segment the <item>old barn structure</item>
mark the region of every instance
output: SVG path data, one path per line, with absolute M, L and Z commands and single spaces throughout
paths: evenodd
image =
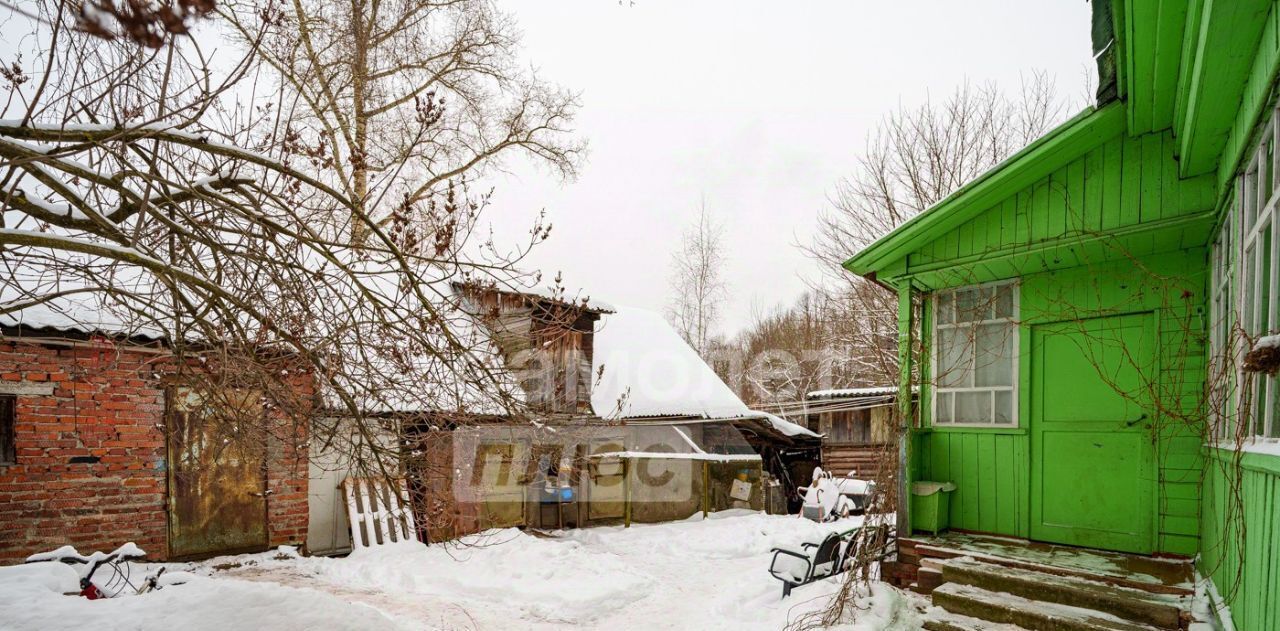
M 777 494 L 781 485 L 765 484 L 776 478 L 753 445 L 795 446 L 817 438 L 808 430 L 748 409 L 659 315 L 640 309 L 616 307 L 555 292 L 521 291 L 457 285 L 458 308 L 473 318 L 476 351 L 496 358 L 521 404 L 508 411 L 460 400 L 456 409 L 389 409 L 377 411 L 386 419 L 385 437 L 405 450 L 394 465 L 406 476 L 422 539 L 441 542 L 483 530 L 502 527 L 555 528 L 665 521 L 732 507 L 765 508 L 767 487 Z M 339 485 L 347 476 L 365 475 L 320 445 L 313 451 L 310 546 L 316 552 L 340 552 L 350 545 Z
M 83 551 L 114 549 L 124 542 L 135 542 L 153 559 L 181 559 L 260 550 L 305 541 L 307 525 L 307 479 L 306 426 L 295 421 L 306 416 L 313 389 L 309 374 L 300 370 L 291 380 L 296 413 L 289 419 L 278 416 L 230 381 L 220 393 L 246 400 L 242 412 L 277 430 L 230 436 L 215 416 L 224 408 L 205 403 L 218 374 L 192 388 L 182 379 L 163 335 L 127 327 L 87 305 L 78 305 L 75 320 L 45 305 L 0 317 L 0 562 L 17 562 L 32 554 L 71 544 Z
M 869 387 L 823 390 L 807 393 L 806 400 L 808 426 L 821 435 L 821 467 L 837 476 L 852 475 L 860 479 L 875 480 L 884 472 L 891 475 L 896 463 L 895 416 L 897 412 L 897 387 Z

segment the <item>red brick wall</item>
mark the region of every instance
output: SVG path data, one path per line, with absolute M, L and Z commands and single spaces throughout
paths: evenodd
M 15 562 L 30 554 L 70 544 L 85 553 L 95 550 L 107 551 L 132 540 L 156 560 L 167 556 L 165 413 L 163 377 L 166 357 L 107 344 L 71 347 L 0 340 L 0 384 L 53 384 L 52 394 L 18 394 L 16 408 L 16 465 L 0 465 L 0 563 Z M 304 429 L 299 429 L 297 439 L 270 446 L 268 524 L 271 546 L 305 541 L 307 522 L 307 467 Z M 75 457 L 97 457 L 97 463 L 71 463 Z M 298 383 L 310 400 L 310 379 Z
M 309 448 L 307 444 L 309 428 L 281 419 L 281 430 L 274 433 L 278 436 L 290 436 L 291 440 L 273 441 L 269 446 L 267 481 L 272 494 L 268 498 L 268 531 L 271 546 L 288 545 L 304 545 L 309 521 L 308 488 L 309 475 L 308 462 Z M 314 401 L 314 383 L 310 375 L 295 377 L 294 387 L 300 401 Z

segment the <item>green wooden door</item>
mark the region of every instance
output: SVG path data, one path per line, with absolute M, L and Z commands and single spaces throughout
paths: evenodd
M 1037 326 L 1032 329 L 1031 438 L 1031 539 L 1134 553 L 1150 553 L 1153 549 L 1153 497 L 1155 490 L 1149 397 L 1146 375 L 1154 374 L 1154 330 L 1152 314 L 1138 314 Z

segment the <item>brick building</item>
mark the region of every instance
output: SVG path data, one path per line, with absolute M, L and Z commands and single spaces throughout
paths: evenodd
M 307 471 L 306 428 L 295 420 L 281 424 L 281 431 L 248 439 L 255 444 L 214 450 L 204 405 L 173 379 L 175 360 L 160 338 L 112 336 L 93 329 L 24 326 L 12 321 L 0 322 L 0 563 L 18 562 L 29 554 L 69 544 L 84 552 L 111 549 L 132 540 L 154 559 L 188 558 L 267 549 L 272 546 L 305 541 L 307 525 Z M 301 371 L 288 382 L 303 403 L 311 400 L 313 386 L 309 375 Z M 262 409 L 265 420 L 277 417 Z M 219 436 L 218 444 L 231 442 Z

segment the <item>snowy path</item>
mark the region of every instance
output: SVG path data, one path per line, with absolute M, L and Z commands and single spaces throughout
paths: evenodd
M 223 629 L 241 626 L 263 629 L 620 629 L 780 629 L 799 616 L 821 609 L 839 584 L 829 581 L 801 588 L 788 600 L 780 600 L 780 584 L 766 573 L 771 548 L 819 539 L 825 532 L 855 527 L 857 519 L 822 526 L 800 519 L 738 511 L 702 519 L 660 525 L 572 530 L 556 538 L 537 537 L 513 530 L 497 531 L 482 539 L 486 545 L 466 548 L 408 547 L 367 552 L 344 559 L 286 557 L 275 553 L 220 558 L 196 565 L 194 571 L 209 577 L 149 595 L 94 602 L 58 595 L 49 588 L 18 580 L 17 574 L 33 567 L 0 568 L 0 629 L 56 629 L 88 626 L 95 629 Z M 896 595 L 887 592 L 852 630 L 918 629 L 910 610 Z M 905 617 L 901 624 L 889 625 L 895 614 Z

